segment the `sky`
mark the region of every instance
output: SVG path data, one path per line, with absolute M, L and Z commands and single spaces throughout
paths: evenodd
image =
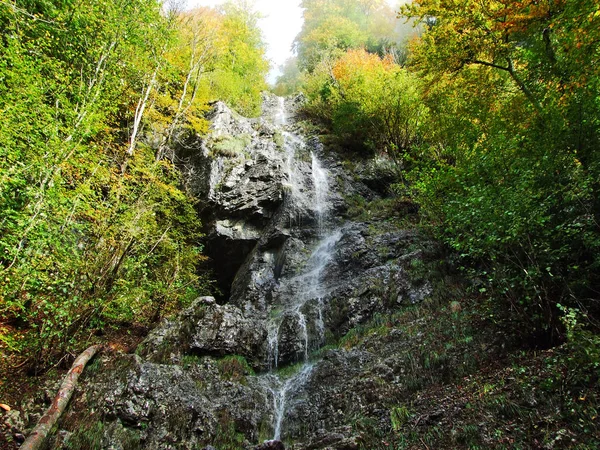
M 267 56 L 271 62 L 272 68 L 268 78 L 269 82 L 274 82 L 276 77 L 279 73 L 277 68 L 285 62 L 285 60 L 292 56 L 292 52 L 291 47 L 294 39 L 301 29 L 302 25 L 302 11 L 299 5 L 301 0 L 255 0 L 255 10 L 265 17 L 259 21 L 259 25 L 262 31 L 264 40 L 267 45 Z M 224 3 L 226 0 L 187 0 L 187 4 L 189 8 L 200 6 L 213 6 Z

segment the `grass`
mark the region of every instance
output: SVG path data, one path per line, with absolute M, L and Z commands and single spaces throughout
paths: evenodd
M 104 432 L 104 426 L 103 422 L 99 421 L 84 429 L 85 428 L 80 428 L 72 434 L 65 447 L 70 450 L 81 450 L 85 449 L 90 450 L 100 450 L 103 448 Z
M 375 336 L 379 337 L 388 335 L 392 327 L 392 323 L 396 315 L 390 316 L 381 314 L 377 314 L 369 321 L 365 323 L 354 327 L 339 340 L 338 346 L 346 349 L 350 349 L 364 343 L 370 337 Z
M 468 290 L 445 271 L 443 265 L 420 260 L 407 267 L 408 275 L 417 282 L 426 277 L 432 284 L 434 293 L 421 304 L 397 309 L 386 315 L 376 315 L 371 320 L 352 329 L 336 342 L 336 346 L 348 350 L 355 348 L 382 354 L 392 353 L 400 370 L 398 389 L 388 403 L 388 428 L 383 427 L 379 421 L 369 417 L 355 418 L 353 427 L 362 437 L 361 449 L 391 448 L 396 449 L 504 449 L 555 448 L 600 449 L 600 365 L 596 363 L 600 340 L 575 323 L 573 330 L 579 333 L 579 341 L 545 351 L 523 350 L 520 339 L 497 317 L 508 314 Z
M 297 363 L 285 366 L 282 367 L 277 370 L 277 375 L 281 378 L 285 379 L 291 377 L 297 373 L 301 370 L 305 363 L 303 362 L 299 362 Z
M 254 376 L 255 372 L 243 356 L 235 355 L 230 355 L 222 358 L 217 361 L 217 367 L 222 378 L 229 381 L 238 382 L 245 385 L 246 380 L 246 376 Z
M 398 431 L 412 418 L 412 414 L 411 414 L 409 409 L 404 405 L 400 405 L 392 408 L 390 412 L 390 419 L 393 430 Z
M 377 316 L 370 322 L 352 330 L 340 340 L 341 347 L 369 349 L 376 353 L 386 339 L 403 341 L 394 348 L 402 371 L 399 389 L 389 405 L 389 429 L 382 428 L 380 424 L 368 428 L 368 417 L 355 422 L 355 429 L 363 434 L 365 444 L 360 448 L 431 449 L 505 449 L 556 448 L 591 449 L 600 448 L 600 372 L 591 360 L 587 363 L 578 353 L 583 344 L 573 343 L 545 351 L 523 350 L 511 342 L 510 334 L 485 318 L 489 315 L 488 305 L 474 297 L 442 303 L 432 299 L 421 305 L 396 311 L 385 319 Z
M 245 438 L 244 434 L 239 432 L 236 428 L 233 418 L 224 410 L 219 418 L 218 431 L 215 438 L 211 444 L 216 448 L 220 450 L 237 450 L 244 448 Z
M 182 357 L 181 364 L 184 369 L 187 369 L 201 364 L 203 358 L 195 354 L 186 354 Z
M 283 151 L 284 149 L 285 144 L 285 140 L 283 135 L 280 130 L 276 130 L 274 137 L 273 135 L 273 140 L 278 150 Z
M 406 215 L 402 208 L 403 204 L 398 197 L 394 197 L 380 198 L 370 201 L 359 195 L 352 195 L 345 198 L 348 208 L 347 214 L 350 219 L 361 222 L 367 222 L 377 220 L 377 227 L 370 230 L 377 233 L 389 230 L 395 230 L 405 228 L 414 228 L 414 224 L 411 217 Z
M 221 156 L 233 158 L 243 154 L 244 150 L 249 146 L 252 140 L 251 136 L 247 134 L 242 134 L 236 137 L 228 135 L 215 137 L 211 139 L 210 148 L 212 156 Z
M 106 428 L 103 422 L 99 421 L 81 427 L 70 435 L 65 444 L 64 448 L 71 450 L 100 450 L 107 447 L 108 441 L 105 437 Z M 113 430 L 113 439 L 117 439 L 123 450 L 141 450 L 143 447 L 140 437 L 140 431 L 117 425 L 115 430 Z

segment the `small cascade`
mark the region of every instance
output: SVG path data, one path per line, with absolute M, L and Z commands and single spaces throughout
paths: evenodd
M 333 257 L 334 248 L 342 235 L 341 230 L 327 230 L 328 213 L 330 206 L 329 173 L 322 165 L 315 153 L 311 152 L 311 160 L 310 173 L 301 170 L 301 163 L 296 158 L 300 152 L 306 152 L 306 143 L 301 137 L 288 130 L 284 99 L 278 98 L 279 106 L 274 118 L 275 124 L 281 126 L 286 155 L 287 185 L 286 201 L 290 201 L 290 228 L 300 223 L 299 217 L 307 211 L 312 211 L 316 220 L 316 234 L 320 239 L 307 261 L 304 270 L 292 277 L 282 280 L 273 292 L 273 304 L 279 308 L 271 311 L 267 327 L 268 366 L 272 369 L 277 369 L 282 355 L 280 344 L 282 325 L 286 325 L 286 333 L 291 328 L 295 330 L 294 346 L 298 358 L 303 361 L 302 367 L 294 376 L 284 379 L 272 372 L 264 375 L 261 382 L 273 401 L 274 421 L 274 439 L 280 439 L 286 411 L 292 406 L 294 397 L 310 379 L 313 365 L 309 362 L 309 353 L 323 345 L 325 338 L 325 325 L 323 316 L 325 292 L 321 282 L 323 274 Z
M 314 186 L 314 209 L 317 216 L 319 234 L 322 235 L 324 223 L 329 206 L 329 193 L 328 172 L 322 167 L 320 162 L 313 151 L 311 152 L 312 166 L 311 164 L 312 171 L 312 175 Z
M 302 369 L 297 373 L 284 381 L 275 375 L 269 373 L 265 379 L 265 386 L 272 396 L 273 401 L 274 421 L 274 440 L 279 440 L 281 437 L 281 429 L 286 409 L 289 407 L 289 399 L 288 394 L 297 390 L 306 384 L 310 378 L 313 368 L 312 364 L 307 363 L 303 365 Z
M 268 335 L 267 339 L 268 353 L 268 365 L 270 369 L 275 369 L 278 367 L 279 349 L 279 328 L 282 323 L 271 320 L 268 325 L 267 329 Z
M 278 101 L 278 109 L 274 117 L 274 123 L 280 127 L 283 140 L 283 145 L 286 156 L 286 161 L 287 182 L 285 185 L 287 193 L 286 200 L 291 203 L 292 207 L 288 209 L 292 212 L 289 226 L 291 227 L 301 222 L 302 211 L 310 210 L 313 200 L 310 191 L 306 185 L 305 177 L 300 168 L 297 158 L 298 154 L 306 151 L 306 142 L 302 137 L 286 129 L 288 124 L 287 115 L 285 109 L 285 100 L 279 96 Z
M 287 124 L 287 118 L 285 108 L 285 99 L 282 97 L 278 97 L 278 108 L 274 118 L 274 123 L 279 126 L 283 126 Z
M 284 142 L 284 147 L 286 154 L 286 163 L 287 181 L 286 185 L 287 191 L 286 199 L 294 206 L 289 210 L 298 213 L 290 216 L 290 227 L 296 224 L 300 223 L 300 216 L 302 211 L 308 209 L 311 201 L 311 199 L 304 185 L 304 177 L 298 166 L 296 159 L 297 153 L 304 150 L 306 146 L 305 142 L 298 136 L 287 131 L 283 131 L 282 134 Z
M 276 295 L 284 304 L 284 308 L 272 317 L 269 322 L 268 331 L 269 366 L 273 368 L 278 368 L 279 346 L 279 332 L 284 319 L 291 317 L 295 317 L 300 329 L 301 342 L 303 342 L 303 352 L 306 358 L 310 350 L 308 330 L 306 318 L 306 310 L 312 307 L 315 314 L 315 328 L 319 335 L 316 340 L 321 344 L 324 337 L 323 307 L 324 308 L 323 298 L 326 294 L 320 282 L 323 272 L 333 256 L 333 251 L 342 234 L 341 230 L 337 229 L 328 234 L 320 242 L 307 261 L 306 270 L 283 283 L 277 290 Z

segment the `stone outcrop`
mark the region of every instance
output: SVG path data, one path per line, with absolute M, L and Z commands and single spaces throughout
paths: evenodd
M 375 198 L 378 194 L 354 176 L 347 174 L 334 155 L 325 155 L 317 139 L 299 139 L 300 125 L 292 121 L 303 98 L 286 99 L 284 118 L 280 99 L 265 95 L 263 117 L 251 120 L 241 117 L 220 102 L 210 112 L 211 134 L 180 155 L 187 188 L 204 200 L 199 211 L 206 226 L 206 251 L 211 260 L 222 295 L 218 299 L 203 297 L 153 331 L 134 354 L 104 359 L 101 370 L 86 378 L 84 393 L 77 398 L 65 424 L 98 420 L 102 425 L 101 448 L 187 449 L 194 448 L 283 448 L 279 439 L 259 444 L 272 436 L 278 422 L 285 439 L 297 441 L 293 449 L 356 449 L 361 445 L 360 434 L 351 425 L 354 416 L 363 415 L 385 423 L 389 421 L 387 405 L 393 399 L 398 367 L 388 360 L 401 342 L 393 339 L 380 345 L 378 351 L 333 349 L 317 353 L 326 342 L 336 342 L 350 330 L 399 306 L 419 303 L 431 293 L 429 282 L 411 279 L 407 270 L 411 263 L 426 256 L 427 248 L 415 232 L 383 227 L 376 223 L 354 223 L 343 219 L 347 207 L 343 195 L 360 195 Z M 293 384 L 283 375 L 266 374 L 268 370 L 300 362 L 311 354 L 320 356 L 303 369 L 302 383 Z M 318 205 L 320 192 L 319 170 L 327 170 L 327 206 Z M 268 384 L 276 375 L 279 385 Z M 91 410 L 95 412 L 87 419 L 81 418 Z M 287 409 L 281 419 L 282 401 Z M 71 443 L 79 438 L 74 432 Z
M 138 353 L 150 361 L 163 363 L 180 363 L 185 356 L 191 354 L 198 356 L 212 356 L 241 355 L 250 359 L 258 352 L 266 337 L 264 330 L 250 318 L 245 317 L 240 309 L 232 305 L 218 305 L 213 297 L 201 297 L 185 310 L 175 319 L 166 321 L 151 333 L 138 349 Z

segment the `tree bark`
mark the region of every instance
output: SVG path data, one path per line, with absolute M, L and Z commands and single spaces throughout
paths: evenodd
M 135 148 L 137 136 L 143 115 L 148 102 L 148 99 L 156 81 L 157 76 L 160 69 L 160 63 L 158 63 L 154 71 L 144 94 L 140 99 L 138 103 L 134 117 L 134 122 L 131 136 L 130 140 L 130 144 L 129 148 L 127 152 L 131 156 L 133 155 Z
M 95 345 L 90 347 L 77 357 L 62 383 L 58 392 L 51 405 L 22 445 L 19 450 L 37 450 L 41 448 L 49 432 L 56 423 L 65 409 L 72 395 L 77 384 L 77 381 L 85 366 L 94 355 L 101 349 L 102 345 Z
M 526 85 L 517 75 L 511 58 L 507 58 L 507 67 L 502 66 L 497 64 L 484 61 L 480 60 L 473 60 L 467 61 L 470 63 L 487 66 L 508 72 L 513 80 L 517 85 L 521 91 L 531 103 L 540 117 L 543 115 L 543 109 L 541 105 L 532 92 Z

